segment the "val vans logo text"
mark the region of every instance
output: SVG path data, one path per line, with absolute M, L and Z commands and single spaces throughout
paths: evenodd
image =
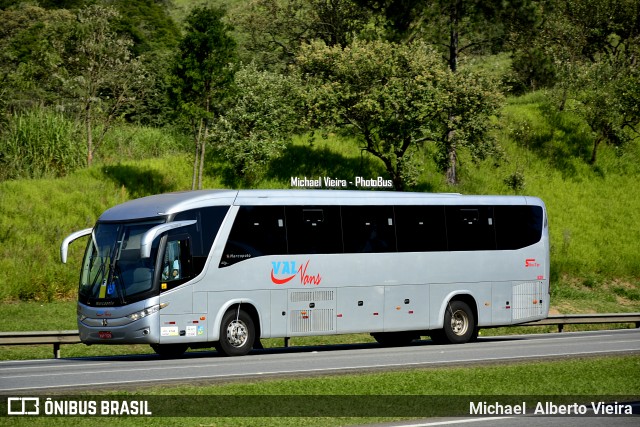
M 298 276 L 302 285 L 312 284 L 315 285 L 319 285 L 322 279 L 320 274 L 313 275 L 307 274 L 307 271 L 310 260 L 307 260 L 304 265 L 297 266 L 295 261 L 276 261 L 272 262 L 271 280 L 274 284 L 279 285 L 286 284 Z

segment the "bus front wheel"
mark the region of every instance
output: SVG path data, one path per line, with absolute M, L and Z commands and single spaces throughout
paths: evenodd
M 255 328 L 252 318 L 244 311 L 240 309 L 228 310 L 223 317 L 220 330 L 220 338 L 215 347 L 218 352 L 226 356 L 235 356 L 246 355 L 252 349 L 255 339 Z
M 436 337 L 435 341 L 439 341 L 438 338 L 441 338 L 445 341 L 452 344 L 457 344 L 469 342 L 476 336 L 477 331 L 474 314 L 470 307 L 464 301 L 451 301 L 445 312 L 444 321 L 444 326 L 441 332 L 441 337 Z

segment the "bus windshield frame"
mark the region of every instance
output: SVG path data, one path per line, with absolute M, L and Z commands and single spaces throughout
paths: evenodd
M 164 222 L 162 219 L 153 221 L 119 222 L 98 222 L 93 230 L 84 255 L 79 285 L 79 302 L 89 305 L 98 306 L 121 306 L 142 300 L 159 294 L 158 282 L 155 278 L 156 274 L 156 262 L 160 238 L 156 238 L 152 243 L 150 257 L 145 259 L 141 255 L 141 248 L 142 238 L 148 230 Z

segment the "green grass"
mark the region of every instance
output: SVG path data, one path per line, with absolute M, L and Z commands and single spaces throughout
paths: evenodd
M 189 409 L 180 406 L 192 404 L 192 411 L 216 410 L 216 402 L 224 402 L 226 397 L 259 405 L 246 410 L 255 413 L 273 414 L 284 408 L 273 408 L 273 403 L 286 405 L 286 398 L 292 398 L 311 413 L 320 405 L 329 400 L 335 404 L 325 415 L 350 413 L 349 405 L 368 403 L 380 405 L 369 409 L 376 417 L 264 417 L 226 418 L 196 417 L 74 418 L 85 426 L 110 424 L 119 425 L 201 425 L 268 426 L 299 425 L 328 426 L 373 423 L 410 418 L 411 414 L 423 413 L 425 408 L 411 408 L 423 397 L 435 404 L 445 404 L 445 408 L 433 408 L 440 416 L 446 414 L 449 407 L 464 411 L 471 401 L 483 400 L 529 402 L 542 401 L 587 403 L 600 398 L 617 399 L 621 401 L 640 395 L 640 359 L 636 356 L 621 356 L 548 361 L 533 363 L 515 363 L 499 366 L 454 367 L 417 369 L 378 373 L 317 376 L 312 378 L 255 380 L 215 385 L 186 385 L 145 388 L 115 395 L 131 400 L 148 399 L 153 402 L 167 395 L 168 411 L 161 407 L 157 411 L 189 413 Z M 15 417 L 7 420 L 13 425 L 64 425 L 70 419 L 62 417 L 44 417 L 27 419 Z M 408 417 L 381 417 L 386 411 L 383 405 L 395 400 L 408 406 Z M 115 393 L 107 393 L 102 399 L 108 399 Z
M 7 129 L 0 134 L 0 179 L 38 178 L 50 176 L 62 176 L 85 165 L 86 156 L 83 149 L 81 126 L 65 117 L 60 113 L 43 107 L 37 107 L 30 111 L 19 113 L 15 113 L 7 118 Z

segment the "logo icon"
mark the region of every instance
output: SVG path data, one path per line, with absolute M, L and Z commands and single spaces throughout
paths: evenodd
M 539 267 L 540 265 L 541 264 L 537 263 L 535 258 L 531 258 L 533 259 L 526 259 L 525 262 L 525 267 L 529 268 L 530 267 Z
M 35 397 L 9 397 L 7 403 L 7 415 L 39 415 L 40 411 L 39 404 L 39 398 Z
M 305 264 L 298 267 L 296 265 L 296 261 L 276 261 L 272 262 L 271 278 L 272 284 L 281 285 L 288 283 L 298 275 L 300 278 L 300 283 L 304 286 L 308 284 L 319 285 L 322 279 L 321 274 L 311 275 L 307 274 L 307 270 L 310 260 L 307 260 Z

